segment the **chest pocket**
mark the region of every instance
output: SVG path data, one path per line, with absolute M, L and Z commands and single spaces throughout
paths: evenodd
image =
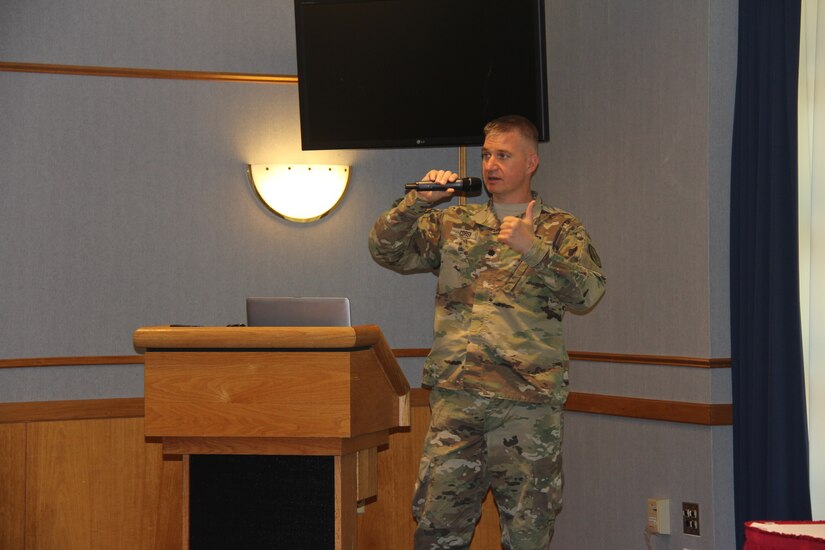
M 476 277 L 475 273 L 478 260 L 478 232 L 465 226 L 450 228 L 449 236 L 444 243 L 442 253 L 442 264 L 440 272 L 440 281 L 454 288 L 469 285 Z

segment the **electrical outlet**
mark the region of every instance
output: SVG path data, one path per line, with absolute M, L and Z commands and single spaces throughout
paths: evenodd
M 683 533 L 690 535 L 700 536 L 700 528 L 699 505 L 695 503 L 682 502 Z
M 669 499 L 657 499 L 649 498 L 647 502 L 647 515 L 648 519 L 647 523 L 649 532 L 656 534 L 670 534 Z

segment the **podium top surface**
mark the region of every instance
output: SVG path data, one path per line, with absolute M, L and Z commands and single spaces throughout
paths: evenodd
M 133 338 L 134 346 L 140 350 L 169 348 L 186 349 L 209 348 L 296 348 L 341 349 L 367 347 L 375 345 L 383 338 L 380 329 L 374 325 L 351 327 L 256 327 L 234 326 L 229 327 L 213 326 L 165 326 L 143 327 L 136 330 Z
M 372 348 L 397 394 L 403 395 L 409 392 L 409 385 L 380 329 L 376 324 L 350 327 L 241 327 L 201 326 L 197 327 L 165 326 L 143 327 L 136 330 L 133 335 L 133 344 L 139 353 L 154 350 L 239 349 L 324 350 L 330 349 L 341 350 Z

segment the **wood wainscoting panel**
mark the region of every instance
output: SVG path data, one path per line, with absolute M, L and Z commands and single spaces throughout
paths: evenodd
M 377 454 L 377 463 L 378 489 L 376 498 L 369 500 L 358 520 L 358 538 L 359 548 L 396 548 L 400 550 L 411 549 L 413 532 L 415 527 L 410 506 L 422 444 L 429 418 L 429 412 L 426 408 L 413 406 L 410 415 L 410 428 L 396 431 L 390 435 L 388 446 L 380 448 Z
M 147 442 L 143 436 L 144 428 L 143 418 L 113 419 L 41 422 L 27 424 L 27 451 L 26 550 L 54 549 L 105 550 L 116 548 L 159 549 L 179 549 L 181 545 L 181 461 L 164 460 L 160 442 Z
M 363 514 L 359 516 L 358 533 L 358 548 L 368 550 L 377 549 L 412 550 L 415 525 L 411 510 L 413 491 L 418 472 L 418 465 L 430 418 L 429 406 L 423 393 L 414 391 L 409 429 L 399 429 L 390 435 L 389 445 L 378 451 L 378 494 L 376 499 L 368 501 Z M 498 514 L 489 492 L 482 508 L 482 516 L 476 528 L 471 550 L 487 550 L 500 547 L 500 530 L 498 524 Z
M 26 449 L 26 426 L 22 424 L 0 424 L 0 548 L 6 550 L 25 550 L 25 509 Z

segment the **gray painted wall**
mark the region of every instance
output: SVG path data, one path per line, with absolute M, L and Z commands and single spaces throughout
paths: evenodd
M 433 276 L 401 276 L 376 266 L 367 255 L 366 236 L 373 219 L 401 194 L 401 184 L 433 167 L 456 168 L 458 151 L 449 149 L 301 152 L 296 86 L 0 73 L 0 186 L 0 358 L 132 354 L 131 333 L 138 326 L 169 323 L 226 324 L 244 321 L 243 300 L 248 295 L 348 295 L 356 324 L 379 323 L 393 348 L 430 346 Z M 568 318 L 568 340 L 573 350 L 721 358 L 730 355 L 728 317 L 728 181 L 736 58 L 736 0 L 547 0 L 547 38 L 552 140 L 539 148 L 543 160 L 534 186 L 550 202 L 574 212 L 587 224 L 610 278 L 606 298 L 590 316 Z M 654 549 L 722 550 L 733 547 L 731 430 L 569 413 L 566 422 L 566 502 L 553 548 L 599 550 L 643 548 L 647 497 L 671 498 L 674 535 L 653 538 Z M 292 1 L 149 0 L 129 3 L 115 0 L 6 0 L 0 18 L 0 61 L 274 74 L 296 74 Z M 349 189 L 338 209 L 321 222 L 297 226 L 273 216 L 257 203 L 244 174 L 247 162 L 345 163 L 353 166 Z M 574 391 L 712 403 L 730 402 L 730 376 L 726 371 L 580 362 L 573 365 L 571 380 Z M 139 366 L 0 369 L 0 401 L 138 396 L 142 391 Z M 678 509 L 682 501 L 699 502 L 702 516 L 702 537 L 680 535 Z M 403 360 L 402 365 L 412 385 L 420 384 L 420 360 Z M 478 174 L 478 149 L 469 149 L 470 174 Z

